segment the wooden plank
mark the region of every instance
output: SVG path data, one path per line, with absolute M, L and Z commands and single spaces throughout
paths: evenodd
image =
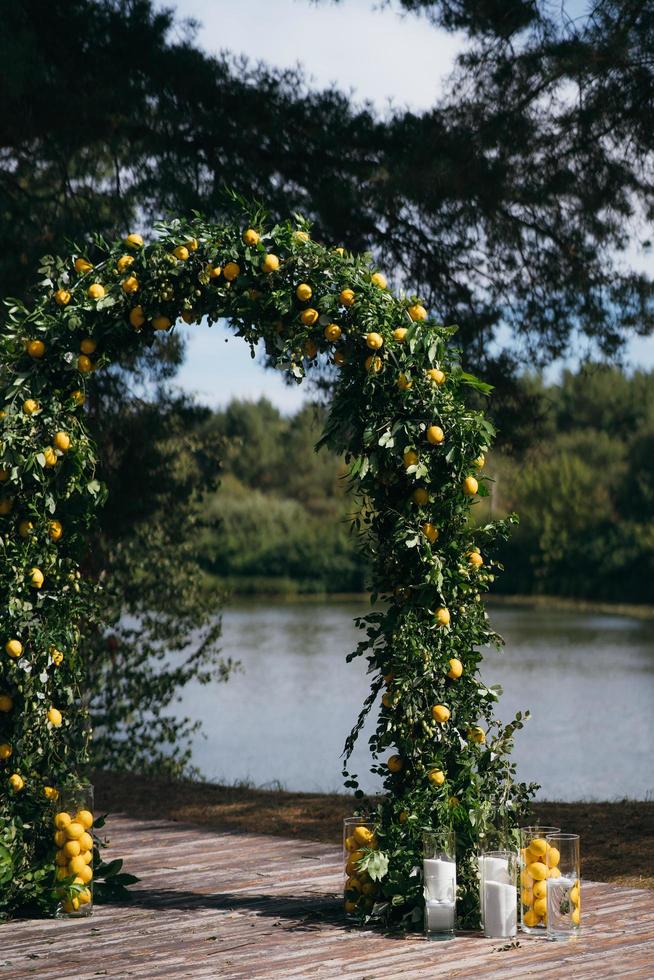
M 502 949 L 502 943 L 466 933 L 447 943 L 427 943 L 421 936 L 393 937 L 349 926 L 342 918 L 340 891 L 342 880 L 341 856 L 337 847 L 303 840 L 213 832 L 204 828 L 162 821 L 114 817 L 109 823 L 110 854 L 124 857 L 128 868 L 141 877 L 131 904 L 98 907 L 92 918 L 84 920 L 36 920 L 7 923 L 1 931 L 0 970 L 1 980 L 49 980 L 107 978 L 111 980 L 210 980 L 334 980 L 392 980 L 433 978 L 436 970 L 442 976 L 505 979 L 522 977 L 611 978 L 618 976 L 651 980 L 654 975 L 654 892 L 583 882 L 583 933 L 576 942 L 555 943 L 519 935 L 517 948 Z

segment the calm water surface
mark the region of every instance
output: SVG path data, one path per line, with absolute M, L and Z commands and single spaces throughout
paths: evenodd
M 518 710 L 531 709 L 532 716 L 516 740 L 515 758 L 520 778 L 541 783 L 540 798 L 560 800 L 638 798 L 654 797 L 654 631 L 652 624 L 622 617 L 500 607 L 490 609 L 492 624 L 507 640 L 503 653 L 488 651 L 482 673 L 487 684 L 501 684 L 505 691 L 496 713 L 505 722 Z M 347 665 L 344 660 L 359 638 L 352 619 L 370 608 L 359 603 L 284 603 L 242 602 L 228 607 L 223 615 L 223 653 L 241 661 L 244 670 L 224 684 L 188 687 L 179 711 L 203 722 L 205 736 L 196 738 L 193 760 L 207 778 L 219 781 L 251 780 L 258 787 L 277 782 L 290 790 L 329 791 L 342 789 L 339 754 L 369 688 L 363 660 Z M 373 718 L 361 734 L 353 765 L 365 790 L 375 790 L 378 781 L 368 773 L 367 736 L 374 727 Z

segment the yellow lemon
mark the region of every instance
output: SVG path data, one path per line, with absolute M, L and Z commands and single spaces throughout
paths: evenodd
M 371 274 L 371 283 L 381 289 L 387 289 L 387 281 L 386 276 L 379 272 Z
M 483 565 L 483 560 L 482 555 L 475 551 L 473 551 L 467 554 L 469 564 L 473 569 L 477 569 Z
M 49 722 L 55 727 L 61 726 L 63 719 L 61 712 L 57 709 L 53 707 L 50 707 L 47 712 L 47 717 Z
M 382 370 L 383 364 L 382 359 L 378 356 L 370 355 L 365 359 L 364 366 L 368 373 L 378 373 Z
M 463 491 L 465 495 L 470 496 L 474 496 L 478 491 L 478 481 L 472 476 L 467 476 L 463 483 Z
M 58 458 L 55 451 L 52 447 L 47 447 L 43 450 L 43 454 L 45 461 L 45 466 L 50 468 L 55 466 L 58 462 Z
M 85 400 L 85 394 L 78 389 L 71 392 L 70 397 L 76 406 L 80 406 L 84 404 Z
M 418 453 L 413 450 L 407 450 L 403 456 L 404 464 L 407 468 L 418 463 L 419 459 Z
M 409 815 L 408 811 L 401 811 L 399 815 L 399 820 L 400 824 L 402 824 L 406 822 L 409 816 Z
M 81 353 L 77 360 L 77 367 L 80 373 L 89 373 L 93 370 L 93 365 L 89 357 Z
M 13 700 L 11 696 L 3 693 L 4 694 L 0 694 L 0 712 L 5 713 L 10 712 L 13 708 Z
M 353 835 L 359 845 L 371 848 L 375 840 L 375 836 L 373 831 L 364 826 L 358 826 L 354 828 Z
M 81 855 L 84 859 L 85 863 L 90 865 L 92 863 L 93 859 L 93 854 L 92 850 L 88 850 Z
M 87 295 L 90 299 L 94 300 L 98 300 L 105 296 L 105 289 L 103 285 L 99 283 L 92 283 L 87 290 Z
M 277 255 L 270 253 L 264 256 L 261 265 L 263 272 L 267 273 L 271 273 L 278 270 L 280 266 L 280 261 Z
M 18 526 L 18 534 L 23 538 L 28 538 L 35 528 L 32 522 L 28 520 L 22 520 Z
M 303 311 L 300 315 L 300 319 L 302 323 L 306 326 L 312 326 L 318 321 L 319 317 L 318 311 L 310 307 Z
M 35 359 L 39 359 L 43 357 L 45 353 L 45 345 L 43 341 L 39 340 L 32 340 L 28 342 L 26 350 L 29 356 Z
M 428 779 L 433 785 L 440 786 L 445 782 L 445 775 L 443 771 L 438 769 L 432 769 L 428 774 Z
M 56 851 L 55 858 L 55 862 L 59 869 L 63 870 L 63 874 L 57 876 L 61 878 L 69 876 L 66 869 L 65 871 L 65 865 L 67 867 L 68 859 L 63 849 Z M 55 843 L 58 843 L 57 838 L 63 832 L 58 832 L 55 835 Z
M 74 267 L 76 271 L 80 274 L 85 274 L 93 269 L 93 265 L 89 261 L 82 257 L 77 257 L 74 262 Z
M 449 669 L 447 675 L 450 679 L 456 680 L 460 678 L 463 672 L 463 666 L 460 660 L 456 658 L 451 658 L 449 661 Z
M 72 820 L 64 828 L 68 841 L 74 841 L 79 849 L 81 849 L 79 842 L 80 839 L 85 832 L 84 826 L 76 820 Z M 78 849 L 75 853 L 79 853 Z M 71 856 L 75 856 L 72 853 Z
M 97 347 L 97 342 L 93 338 L 87 337 L 80 342 L 80 351 L 84 354 L 88 355 L 92 354 L 96 351 Z
M 345 887 L 345 891 L 356 891 L 361 892 L 362 887 L 360 881 L 355 877 L 351 876 L 346 880 Z
M 352 306 L 355 301 L 355 294 L 353 290 L 346 288 L 341 291 L 339 295 L 339 299 L 342 305 L 347 306 Z
M 138 291 L 139 287 L 139 283 L 137 277 L 132 275 L 127 277 L 122 281 L 121 286 L 122 290 L 127 294 L 132 294 Z
M 474 726 L 468 730 L 468 735 L 471 740 L 477 743 L 481 744 L 485 743 L 486 739 L 486 735 L 483 729 L 479 726 Z
M 448 626 L 451 621 L 451 616 L 449 610 L 445 607 L 439 607 L 435 613 L 435 618 L 438 626 Z
M 441 704 L 437 704 L 432 707 L 431 712 L 433 719 L 440 724 L 446 723 L 449 719 L 451 714 L 449 708 Z
M 544 880 L 547 876 L 547 868 L 543 863 L 538 861 L 539 862 L 533 862 L 527 866 L 527 871 L 528 873 L 534 881 L 539 881 Z
M 443 371 L 439 369 L 430 369 L 426 371 L 427 376 L 431 381 L 437 385 L 441 385 L 446 381 L 446 377 Z
M 124 244 L 128 245 L 130 247 L 135 248 L 139 248 L 143 247 L 144 241 L 141 235 L 134 233 L 128 234 L 124 240 Z
M 403 327 L 398 327 L 393 330 L 393 336 L 396 342 L 403 343 L 405 339 L 408 332 L 407 328 Z
M 408 308 L 408 313 L 412 321 L 423 321 L 427 319 L 427 312 L 425 308 L 420 304 L 414 304 Z
M 579 908 L 573 908 L 571 915 L 571 921 L 574 926 L 580 926 L 580 912 Z
M 123 255 L 118 259 L 116 267 L 118 271 L 122 273 L 128 269 L 132 265 L 134 261 L 134 257 L 131 255 Z
M 294 232 L 293 236 L 296 241 L 305 242 L 309 241 L 310 237 L 307 231 L 299 230 Z
M 548 845 L 547 850 L 547 864 L 550 869 L 557 866 L 560 860 L 560 854 L 559 850 L 555 847 Z
M 230 282 L 234 281 L 239 275 L 241 270 L 239 265 L 235 261 L 231 261 L 226 263 L 223 270 L 223 274 L 225 279 Z
M 67 914 L 71 914 L 79 910 L 79 900 L 76 896 L 69 899 L 67 899 L 62 902 L 62 907 L 63 911 Z
M 70 447 L 71 442 L 68 434 L 62 431 L 58 431 L 55 435 L 53 441 L 55 448 L 63 452 L 67 452 Z
M 136 329 L 140 329 L 146 321 L 142 306 L 138 305 L 131 309 L 129 315 L 129 323 Z
M 58 830 L 62 830 L 72 822 L 71 816 L 65 811 L 61 811 L 54 816 L 53 822 L 55 826 Z
M 346 864 L 346 872 L 348 875 L 352 875 L 356 874 L 358 864 L 364 856 L 364 852 L 360 850 L 357 850 L 351 853 Z
M 533 928 L 538 924 L 539 918 L 536 914 L 533 909 L 530 909 L 524 914 L 523 919 L 524 924 L 529 928 Z
M 547 903 L 546 898 L 542 897 L 535 900 L 533 906 L 533 910 L 536 915 L 540 918 L 546 914 L 547 908 Z
M 532 890 L 527 888 L 522 888 L 520 896 L 522 905 L 529 907 L 533 904 L 534 896 Z
M 79 839 L 80 846 L 82 853 L 93 849 L 93 840 L 90 834 L 85 830 L 81 837 Z
M 387 761 L 387 766 L 390 772 L 396 774 L 400 772 L 403 768 L 403 763 L 402 758 L 398 755 L 391 755 Z
M 429 492 L 424 488 L 420 487 L 415 489 L 412 495 L 414 502 L 420 506 L 425 506 L 429 501 Z
M 355 839 L 351 834 L 345 840 L 344 844 L 346 851 L 351 852 L 357 850 L 357 843 Z
M 91 893 L 89 889 L 85 888 L 77 893 L 77 898 L 81 906 L 87 904 L 91 901 Z
M 316 357 L 318 349 L 316 342 L 311 339 L 305 341 L 303 348 L 303 353 L 307 358 L 312 359 Z
M 58 790 L 54 787 L 48 786 L 43 786 L 43 794 L 47 800 L 57 800 L 59 796 Z
M 429 443 L 433 445 L 441 444 L 445 440 L 445 435 L 443 429 L 436 425 L 432 425 L 427 429 L 426 436 Z
M 561 870 L 557 867 L 553 867 L 548 870 L 547 877 L 550 878 L 557 878 L 561 876 Z
M 485 456 L 482 452 L 474 461 L 474 466 L 478 469 L 482 469 L 485 464 Z
M 534 881 L 527 869 L 522 869 L 520 876 L 520 881 L 523 886 L 530 889 L 533 887 Z
M 87 867 L 81 855 L 77 855 L 72 857 L 68 863 L 68 868 L 69 874 L 74 875 L 80 874 L 81 871 Z
M 388 709 L 392 708 L 394 703 L 394 699 L 392 695 L 387 691 L 382 697 L 382 704 Z
M 24 788 L 24 780 L 19 774 L 15 773 L 9 777 L 9 782 L 11 787 L 14 792 L 18 792 Z
M 71 293 L 67 290 L 62 288 L 55 291 L 54 295 L 54 299 L 57 304 L 61 306 L 65 306 L 69 304 L 71 299 Z
M 79 809 L 75 816 L 75 822 L 79 823 L 85 831 L 89 829 L 93 826 L 93 814 L 87 809 Z
M 302 283 L 297 286 L 296 291 L 296 295 L 298 299 L 303 302 L 308 301 L 311 297 L 313 295 L 313 291 L 310 285 L 305 283 Z
M 346 359 L 344 354 L 340 351 L 336 351 L 334 354 L 333 361 L 336 366 L 341 367 L 346 363 Z
M 404 373 L 400 373 L 397 380 L 397 387 L 402 391 L 408 390 L 412 387 L 413 381 Z
M 168 317 L 163 315 L 160 315 L 153 318 L 152 323 L 153 329 L 156 331 L 161 331 L 168 330 L 172 326 L 172 322 Z
M 5 650 L 8 655 L 13 658 L 16 659 L 20 657 L 23 651 L 23 644 L 17 639 L 11 639 L 5 643 Z
M 255 229 L 249 228 L 243 232 L 242 237 L 245 244 L 249 246 L 255 246 L 259 243 L 260 239 L 260 235 Z
M 334 323 L 331 323 L 325 327 L 324 334 L 326 340 L 330 342 L 335 342 L 339 340 L 341 336 L 342 332 L 340 326 Z
M 63 534 L 63 528 L 61 523 L 57 520 L 51 520 L 48 524 L 48 535 L 53 542 L 56 542 L 60 540 Z
M 547 888 L 545 880 L 534 881 L 533 892 L 534 898 L 539 899 L 546 897 L 546 890 Z
M 0 760 L 5 760 L 9 758 L 12 754 L 13 750 L 9 743 L 0 743 Z
M 24 401 L 22 406 L 24 414 L 30 416 L 34 414 L 39 411 L 39 404 L 33 399 L 29 398 Z
M 528 850 L 535 856 L 536 861 L 546 854 L 547 846 L 545 839 L 541 838 L 533 838 L 528 846 Z
M 580 898 L 579 887 L 575 884 L 570 891 L 569 896 L 571 902 L 575 905 L 579 905 L 579 896 Z
M 373 350 L 378 350 L 382 347 L 384 342 L 382 337 L 380 333 L 374 332 L 369 332 L 366 336 L 366 343 L 368 347 Z
M 191 238 L 184 243 L 189 252 L 194 252 L 198 250 L 199 244 L 197 239 Z
M 436 526 L 429 522 L 422 523 L 421 529 L 423 533 L 428 540 L 432 544 L 436 542 L 439 536 L 439 531 Z
M 33 567 L 29 573 L 30 579 L 30 583 L 33 588 L 39 589 L 43 586 L 44 580 L 44 575 L 38 567 Z
M 56 666 L 58 666 L 63 662 L 64 658 L 64 654 L 60 651 L 53 647 L 51 647 L 50 650 L 52 661 Z

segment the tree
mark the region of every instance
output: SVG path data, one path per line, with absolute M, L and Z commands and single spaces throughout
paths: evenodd
M 178 40 L 172 12 L 156 10 L 148 0 L 29 0 L 6 9 L 2 73 L 5 112 L 0 130 L 4 223 L 2 280 L 13 292 L 25 286 L 33 258 L 46 244 L 88 235 L 89 228 L 124 229 L 131 218 L 199 208 L 214 218 L 226 213 L 222 185 L 265 199 L 274 215 L 298 208 L 316 221 L 316 234 L 356 249 L 372 248 L 399 281 L 417 287 L 444 322 L 458 322 L 467 360 L 503 388 L 528 351 L 531 363 L 546 363 L 583 337 L 607 356 L 616 355 L 626 335 L 653 329 L 651 279 L 622 268 L 616 256 L 635 238 L 629 227 L 640 208 L 647 218 L 651 204 L 651 132 L 647 111 L 652 98 L 652 12 L 647 4 L 626 0 L 598 3 L 586 17 L 574 22 L 533 0 L 403 0 L 405 8 L 449 29 L 465 29 L 474 41 L 461 60 L 452 91 L 423 115 L 397 111 L 387 122 L 353 106 L 338 91 L 310 92 L 299 75 L 206 56 L 195 47 L 190 25 Z M 508 345 L 500 339 L 508 326 L 513 336 Z

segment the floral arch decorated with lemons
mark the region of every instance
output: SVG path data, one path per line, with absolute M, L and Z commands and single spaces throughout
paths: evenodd
M 367 657 L 372 689 L 346 745 L 346 761 L 367 712 L 380 700 L 378 723 L 370 745 L 386 793 L 373 803 L 375 832 L 351 858 L 353 873 L 346 907 L 356 915 L 409 925 L 422 919 L 420 867 L 423 828 L 447 825 L 457 829 L 460 909 L 464 922 L 473 923 L 478 912 L 474 854 L 479 833 L 492 816 L 515 826 L 529 793 L 515 780 L 508 754 L 519 718 L 505 729 L 492 719 L 497 694 L 479 678 L 480 647 L 500 641 L 490 628 L 481 598 L 495 574 L 491 545 L 505 525 L 472 523 L 470 507 L 486 490 L 482 465 L 494 431 L 482 413 L 469 407 L 467 393 L 486 387 L 462 370 L 451 342 L 453 330 L 433 323 L 417 297 L 395 296 L 367 258 L 316 243 L 301 219 L 269 227 L 258 212 L 242 223 L 210 224 L 199 218 L 163 225 L 150 245 L 135 233 L 111 244 L 96 243 L 93 265 L 80 253 L 50 261 L 30 306 L 10 300 L 0 348 L 0 381 L 3 391 L 0 458 L 1 625 L 0 692 L 0 915 L 29 910 L 53 911 L 62 892 L 53 863 L 52 818 L 58 787 L 81 771 L 86 763 L 89 722 L 84 696 L 83 623 L 97 585 L 80 575 L 87 532 L 104 492 L 96 477 L 96 452 L 85 427 L 85 397 L 95 375 L 130 349 L 153 343 L 157 331 L 169 331 L 180 317 L 188 324 L 228 318 L 236 334 L 254 347 L 261 339 L 277 367 L 300 381 L 313 364 L 330 362 L 338 376 L 322 441 L 346 456 L 359 507 L 354 525 L 371 560 L 373 611 L 359 622 L 363 637 L 353 656 Z M 363 797 L 355 778 L 345 770 L 346 785 Z

